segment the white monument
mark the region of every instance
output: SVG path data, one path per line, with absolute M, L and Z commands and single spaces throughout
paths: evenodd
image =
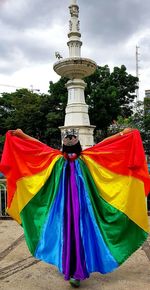
M 65 122 L 63 127 L 60 127 L 61 132 L 62 130 L 70 128 L 77 128 L 79 131 L 79 139 L 83 148 L 86 148 L 92 146 L 94 142 L 93 137 L 93 133 L 95 126 L 90 125 L 90 122 L 88 112 L 88 107 L 85 101 L 85 97 L 84 92 L 86 85 L 83 78 L 93 74 L 96 68 L 96 63 L 90 59 L 81 57 L 81 48 L 82 44 L 81 40 L 79 14 L 79 8 L 76 2 L 76 0 L 72 0 L 70 6 L 69 6 L 71 18 L 69 22 L 69 30 L 68 36 L 69 40 L 67 44 L 69 48 L 69 58 L 65 58 L 59 57 L 59 61 L 54 64 L 54 70 L 58 75 L 69 78 L 69 80 L 66 85 L 68 92 L 68 101 L 66 109 Z

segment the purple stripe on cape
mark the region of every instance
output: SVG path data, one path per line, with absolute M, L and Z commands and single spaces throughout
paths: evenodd
M 76 184 L 75 171 L 75 163 L 69 160 L 66 169 L 66 178 L 65 182 L 66 192 L 65 202 L 64 225 L 64 234 L 63 257 L 63 272 L 66 280 L 70 279 L 70 277 L 74 277 L 75 279 L 82 280 L 89 276 L 87 272 L 86 267 L 82 242 L 80 232 L 80 206 L 79 202 L 78 189 Z

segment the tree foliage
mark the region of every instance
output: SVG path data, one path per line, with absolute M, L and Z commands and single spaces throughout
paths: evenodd
M 57 83 L 50 82 L 48 94 L 38 94 L 25 89 L 18 90 L 13 93 L 3 93 L 0 99 L 0 135 L 2 136 L 0 139 L 0 144 L 3 144 L 3 137 L 8 130 L 20 128 L 28 134 L 54 147 L 60 147 L 60 133 L 59 126 L 63 126 L 64 122 L 66 103 L 67 105 L 67 90 L 65 86 L 67 79 L 62 77 Z M 89 106 L 89 112 L 91 123 L 92 125 L 96 125 L 97 133 L 100 129 L 106 136 L 108 128 L 114 119 L 115 121 L 120 115 L 124 118 L 129 117 L 132 113 L 132 103 L 135 97 L 134 92 L 136 88 L 137 78 L 127 73 L 125 66 L 115 67 L 112 73 L 107 65 L 103 67 L 99 66 L 93 75 L 85 79 L 87 86 L 85 93 L 86 101 Z
M 145 127 L 146 131 L 150 131 L 150 98 L 146 97 L 148 98 L 144 98 L 144 117 Z
M 109 127 L 109 131 L 110 135 L 113 134 L 114 134 L 122 130 L 127 127 L 135 128 L 139 130 L 142 138 L 145 151 L 149 156 L 150 154 L 150 109 L 148 109 L 150 104 L 150 99 L 148 100 L 147 101 L 145 97 L 144 102 L 141 101 L 134 103 L 133 113 L 130 117 L 126 118 L 119 116 L 116 122 L 114 122 L 114 124 Z
M 58 93 L 58 98 L 57 96 L 57 89 L 58 84 L 54 85 L 51 81 L 50 86 L 50 94 L 38 94 L 25 89 L 18 90 L 13 93 L 3 93 L 0 99 L 0 131 L 1 139 L 0 144 L 2 144 L 3 140 L 2 136 L 9 130 L 20 128 L 29 135 L 39 139 L 44 142 L 54 147 L 60 147 L 60 131 L 58 128 L 59 125 L 63 125 L 64 120 L 65 100 L 62 101 Z M 62 99 L 66 97 L 63 96 Z M 60 81 L 63 83 L 63 80 Z
M 148 155 L 150 156 L 150 98 L 146 97 L 148 98 L 144 98 L 144 121 L 145 137 L 145 149 Z
M 115 120 L 117 120 L 118 115 L 124 118 L 129 117 L 132 113 L 132 104 L 136 96 L 135 91 L 137 87 L 137 83 L 138 79 L 135 77 L 127 73 L 126 68 L 123 64 L 120 68 L 115 66 L 112 73 L 107 65 L 103 67 L 98 66 L 96 72 L 85 80 L 87 82 L 86 95 L 86 101 L 89 106 L 89 111 L 90 119 L 92 124 L 96 125 L 97 130 L 103 130 L 107 135 L 107 130 L 110 124 Z

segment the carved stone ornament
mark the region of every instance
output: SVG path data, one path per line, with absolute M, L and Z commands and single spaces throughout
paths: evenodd
M 79 19 L 76 25 L 77 31 L 80 31 L 80 22 Z
M 70 12 L 71 16 L 75 16 L 78 17 L 79 13 L 79 7 L 75 5 L 73 6 L 74 5 L 70 6 Z
M 69 30 L 72 31 L 73 24 L 71 20 L 69 22 Z

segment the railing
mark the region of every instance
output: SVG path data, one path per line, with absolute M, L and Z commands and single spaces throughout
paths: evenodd
M 6 187 L 6 183 L 5 179 L 0 179 L 0 218 L 3 218 L 8 217 L 7 212 L 6 214 L 7 200 L 7 194 Z
M 9 217 L 6 211 L 7 203 L 7 195 L 6 184 L 6 180 L 4 179 L 0 179 L 0 218 L 9 218 Z M 147 200 L 148 214 L 149 216 L 150 214 L 150 194 Z

